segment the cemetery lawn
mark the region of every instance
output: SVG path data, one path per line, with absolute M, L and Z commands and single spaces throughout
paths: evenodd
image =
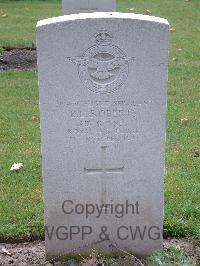
M 130 12 L 129 8 L 134 8 L 133 13 L 150 13 L 155 16 L 166 17 L 169 21 L 172 27 L 170 35 L 170 57 L 168 103 L 167 126 L 167 136 L 165 190 L 165 232 L 167 236 L 184 237 L 195 237 L 200 239 L 200 210 L 199 206 L 200 200 L 200 118 L 199 111 L 200 101 L 199 78 L 200 56 L 200 29 L 199 25 L 200 9 L 200 0 L 187 1 L 173 0 L 131 0 L 120 0 L 118 4 L 118 11 Z M 43 213 L 41 167 L 38 97 L 37 73 L 33 71 L 25 72 L 0 72 L 0 114 L 0 155 L 1 159 L 0 168 L 0 195 L 1 199 L 0 206 L 0 242 L 6 240 L 29 240 L 43 236 Z M 44 1 L 34 0 L 20 1 L 0 0 L 0 47 L 35 47 L 35 25 L 37 20 L 61 14 L 61 6 L 60 1 L 52 0 Z M 17 173 L 10 173 L 10 167 L 15 161 L 24 163 L 24 168 Z
M 41 169 L 40 140 L 38 100 L 38 93 L 36 72 L 8 72 L 0 73 L 0 103 L 1 101 L 0 110 L 1 115 L 0 118 L 0 155 L 1 159 L 0 170 L 0 199 L 0 242 L 6 238 L 13 239 L 19 238 L 31 239 L 40 237 L 43 233 L 43 214 L 42 191 Z M 10 168 L 13 163 L 19 163 L 21 162 L 25 165 L 23 169 L 17 173 L 10 172 Z
M 37 21 L 41 19 L 50 17 L 59 16 L 61 13 L 61 1 L 55 0 L 41 1 L 43 0 L 21 0 L 17 1 L 9 0 L 0 0 L 0 47 L 12 48 L 17 47 L 35 47 L 35 29 Z

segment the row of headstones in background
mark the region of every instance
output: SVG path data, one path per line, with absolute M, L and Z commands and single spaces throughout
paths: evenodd
M 41 122 L 42 150 L 42 164 L 44 183 L 46 244 L 47 256 L 55 256 L 73 253 L 83 253 L 94 248 L 101 249 L 107 253 L 122 250 L 129 251 L 142 255 L 147 255 L 162 246 L 163 208 L 163 177 L 164 173 L 167 75 L 168 49 L 168 22 L 164 19 L 140 15 L 111 13 L 92 13 L 54 18 L 41 21 L 37 24 L 37 44 L 39 75 Z
M 63 0 L 62 2 L 63 14 L 67 15 L 70 14 L 86 13 L 97 12 L 112 12 L 116 11 L 116 0 Z

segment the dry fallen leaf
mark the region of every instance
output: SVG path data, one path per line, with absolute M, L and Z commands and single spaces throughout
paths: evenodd
M 4 18 L 8 16 L 6 13 L 5 13 L 0 16 Z
M 147 15 L 151 15 L 152 14 L 151 10 L 147 10 L 149 9 L 145 10 L 145 12 Z
M 182 48 L 178 48 L 178 51 L 182 51 L 183 49 Z
M 15 163 L 11 166 L 10 171 L 15 172 L 13 171 L 17 171 L 23 168 L 23 164 L 21 163 Z
M 186 124 L 187 124 L 189 120 L 188 119 L 187 117 L 183 117 L 185 118 L 181 118 L 181 124 L 185 125 Z
M 175 31 L 176 33 L 176 28 L 172 27 L 170 28 L 170 32 L 174 33 Z
M 39 120 L 38 116 L 37 115 L 33 115 L 32 118 L 32 120 L 36 121 L 34 120 Z
M 0 252 L 5 255 L 10 256 L 12 255 L 5 247 L 1 246 L 0 247 Z
M 134 8 L 130 8 L 129 11 L 134 11 Z

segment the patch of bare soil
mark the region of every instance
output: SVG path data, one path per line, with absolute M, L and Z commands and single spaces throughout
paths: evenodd
M 0 265 L 5 266 L 11 265 L 14 266 L 28 266 L 32 265 L 49 266 L 55 265 L 56 266 L 61 266 L 65 265 L 74 266 L 79 266 L 76 263 L 71 261 L 63 263 L 59 262 L 51 262 L 45 261 L 45 246 L 44 241 L 35 241 L 35 242 L 12 244 L 0 244 L 1 246 L 0 251 L 1 249 L 0 256 Z M 198 257 L 197 251 L 197 247 L 194 240 L 178 239 L 168 239 L 164 241 L 164 248 L 167 252 L 167 250 L 172 247 L 176 247 L 180 248 L 184 251 L 188 258 L 193 259 Z M 134 263 L 133 260 L 126 255 L 125 258 L 114 259 L 112 265 L 139 265 L 141 264 Z M 101 263 L 97 264 L 96 263 L 91 266 L 101 265 Z M 2 253 L 2 247 L 7 249 L 3 251 Z M 125 260 L 130 263 L 131 264 L 126 264 Z M 86 263 L 81 265 L 91 265 Z M 144 265 L 148 265 L 144 262 L 143 260 Z
M 168 250 L 172 247 L 174 247 L 183 250 L 185 254 L 186 254 L 189 259 L 199 259 L 199 254 L 197 254 L 197 245 L 196 241 L 195 241 L 191 239 L 175 239 L 169 238 L 164 240 L 164 250 Z
M 35 69 L 37 66 L 37 57 L 36 50 L 28 49 L 13 49 L 11 50 L 4 50 L 0 56 L 0 71 L 13 70 L 26 70 Z

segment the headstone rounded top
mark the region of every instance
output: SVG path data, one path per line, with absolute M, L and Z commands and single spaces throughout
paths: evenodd
M 145 15 L 139 14 L 128 13 L 110 12 L 96 12 L 94 13 L 86 13 L 74 14 L 56 17 L 46 19 L 38 21 L 37 25 L 36 26 L 37 28 L 45 26 L 52 24 L 60 23 L 68 21 L 79 20 L 89 19 L 108 18 L 114 18 L 129 19 L 136 20 L 159 23 L 162 24 L 169 25 L 169 23 L 166 19 L 158 17 Z

